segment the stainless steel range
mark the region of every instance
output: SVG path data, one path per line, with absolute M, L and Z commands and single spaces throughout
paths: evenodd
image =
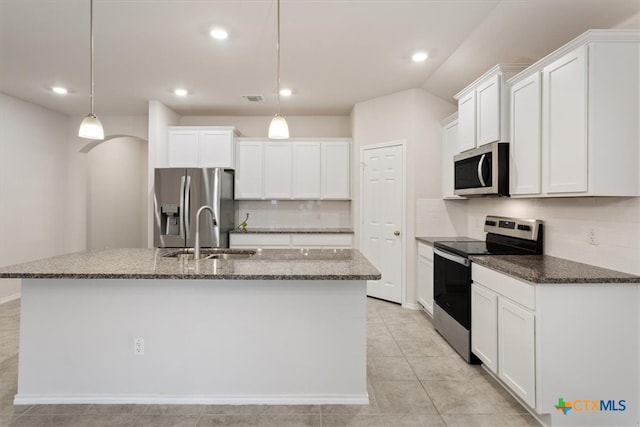
M 478 364 L 479 360 L 471 352 L 471 262 L 469 257 L 473 255 L 525 255 L 542 254 L 543 246 L 542 221 L 537 220 L 487 216 L 484 229 L 487 233 L 485 241 L 434 241 L 434 327 L 467 362 Z

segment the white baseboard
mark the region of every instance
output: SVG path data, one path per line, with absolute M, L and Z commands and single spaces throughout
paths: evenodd
M 147 404 L 210 405 L 244 405 L 265 404 L 272 405 L 349 404 L 369 404 L 368 395 L 275 395 L 258 396 L 254 395 L 241 396 L 193 396 L 141 395 L 47 395 L 17 394 L 14 399 L 14 405 L 53 404 Z
M 21 297 L 21 293 L 16 293 L 14 294 L 0 298 L 0 304 L 3 304 L 20 298 Z
M 401 307 L 413 310 L 421 310 L 422 308 L 419 304 L 415 303 L 403 303 Z

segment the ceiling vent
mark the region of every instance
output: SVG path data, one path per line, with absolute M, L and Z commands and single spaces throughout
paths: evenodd
M 242 95 L 242 98 L 247 101 L 252 102 L 260 102 L 264 101 L 264 99 L 262 95 Z

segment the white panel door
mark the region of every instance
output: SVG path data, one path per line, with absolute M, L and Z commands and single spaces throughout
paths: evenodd
M 471 343 L 472 351 L 484 364 L 488 369 L 497 374 L 498 372 L 498 295 L 490 290 L 473 282 L 471 292 Z
M 168 140 L 168 167 L 196 167 L 198 164 L 199 149 L 198 136 L 198 131 L 192 130 L 181 130 L 177 131 L 169 131 Z
M 475 91 L 471 91 L 470 93 L 460 99 L 458 102 L 459 109 L 458 114 L 458 152 L 460 152 L 471 149 L 476 147 L 476 100 Z
M 321 142 L 300 141 L 292 143 L 292 197 L 295 199 L 320 199 L 321 193 Z
M 368 295 L 398 303 L 402 302 L 403 257 L 402 253 L 403 207 L 405 203 L 403 193 L 403 146 L 396 145 L 387 147 L 367 149 L 363 150 L 363 210 L 362 214 L 363 236 L 363 253 L 381 273 L 382 279 L 368 282 Z
M 542 121 L 543 137 L 543 151 L 546 156 L 546 167 L 543 175 L 546 186 L 543 190 L 548 193 L 567 193 L 586 192 L 588 188 L 587 173 L 588 150 L 587 129 L 587 78 L 586 47 L 583 46 L 561 58 L 543 69 L 543 109 L 544 113 Z
M 335 141 L 333 142 L 323 142 L 322 147 L 322 199 L 350 199 L 350 158 L 351 144 L 347 141 Z
M 234 160 L 233 137 L 231 131 L 209 130 L 199 132 L 199 167 L 214 167 L 235 168 Z
M 504 383 L 530 407 L 535 408 L 535 317 L 533 313 L 501 297 L 498 301 L 498 357 L 499 361 L 498 376 Z
M 541 99 L 540 74 L 536 73 L 531 76 L 513 85 L 511 89 L 511 118 L 510 165 L 510 191 L 511 195 L 539 194 L 541 190 L 540 186 L 541 176 Z
M 476 89 L 477 107 L 477 146 L 486 144 L 500 140 L 500 76 L 496 74 Z
M 263 155 L 264 141 L 239 141 L 236 146 L 237 153 L 236 157 L 235 190 L 235 199 L 263 199 Z
M 291 143 L 288 141 L 267 141 L 264 147 L 264 198 L 269 199 L 290 199 L 292 194 L 292 187 L 291 183 L 292 173 L 292 168 Z

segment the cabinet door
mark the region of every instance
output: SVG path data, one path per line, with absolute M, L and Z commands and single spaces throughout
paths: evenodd
M 269 199 L 290 199 L 292 194 L 292 187 L 291 183 L 292 175 L 291 148 L 291 143 L 288 141 L 267 141 L 264 146 L 264 198 Z
M 443 198 L 461 198 L 454 194 L 454 157 L 458 152 L 458 121 L 456 120 L 448 124 L 443 127 L 443 132 L 442 151 L 443 155 L 442 166 L 442 192 Z
M 488 369 L 497 374 L 498 372 L 498 295 L 492 291 L 476 283 L 473 283 L 471 293 L 471 343 L 472 351 L 484 364 Z
M 192 130 L 170 130 L 168 137 L 168 167 L 196 167 L 198 164 L 199 148 L 198 137 L 198 131 Z
M 214 167 L 235 168 L 234 160 L 233 136 L 231 131 L 211 130 L 207 130 L 199 132 L 199 167 Z
M 458 153 L 470 149 L 475 148 L 476 144 L 476 102 L 475 91 L 471 91 L 470 93 L 461 98 L 458 103 L 459 108 L 458 113 L 458 121 L 459 127 L 458 132 Z
M 500 140 L 500 75 L 494 75 L 476 89 L 477 107 L 476 118 L 477 122 L 476 137 L 477 146 L 486 144 Z
M 587 80 L 586 47 L 583 46 L 566 55 L 543 69 L 543 117 L 542 121 L 543 137 L 543 148 L 545 169 L 543 174 L 545 186 L 542 190 L 548 193 L 573 193 L 588 191 L 587 170 L 588 153 L 587 138 Z
M 433 295 L 434 291 L 433 286 L 434 282 L 433 280 L 434 272 L 433 261 L 425 256 L 419 256 L 418 259 L 418 300 L 425 308 L 428 313 L 433 317 Z
M 541 103 L 540 74 L 536 73 L 531 76 L 513 85 L 511 89 L 511 123 L 510 160 L 510 191 L 512 195 L 535 194 L 540 194 L 541 166 Z
M 322 199 L 350 199 L 350 155 L 351 145 L 349 141 L 338 141 L 328 142 L 322 142 Z
M 292 143 L 292 197 L 295 199 L 320 199 L 321 195 L 321 142 L 313 142 L 301 141 Z
M 535 408 L 535 317 L 533 313 L 519 306 L 507 299 L 501 297 L 498 301 L 498 341 L 499 345 L 498 354 L 499 361 L 498 376 L 504 383 L 530 407 Z
M 264 141 L 239 141 L 236 145 L 236 158 L 237 164 L 235 176 L 235 199 L 263 199 L 263 155 Z

